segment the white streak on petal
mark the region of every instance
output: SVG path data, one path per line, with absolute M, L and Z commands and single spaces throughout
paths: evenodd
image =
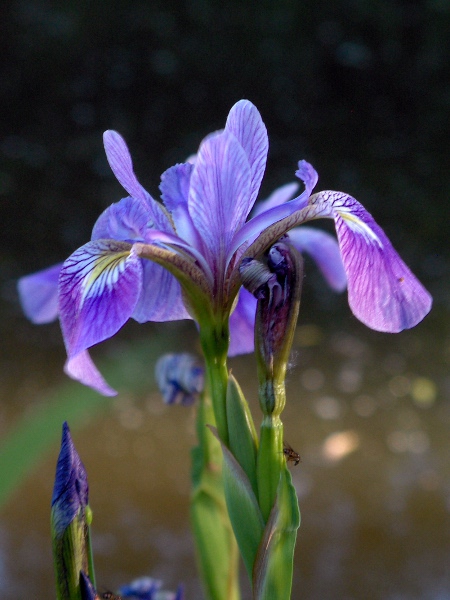
M 99 240 L 90 242 L 73 253 L 64 264 L 59 278 L 59 307 L 62 330 L 69 357 L 73 356 L 95 344 L 113 336 L 132 315 L 142 290 L 142 261 L 135 255 L 132 245 L 112 240 Z

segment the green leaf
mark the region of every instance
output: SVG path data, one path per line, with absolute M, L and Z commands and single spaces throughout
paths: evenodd
M 229 436 L 229 447 L 232 453 L 246 474 L 250 482 L 255 495 L 257 495 L 256 458 L 258 444 L 256 431 L 253 422 L 249 407 L 240 387 L 235 378 L 230 374 L 228 381 L 227 394 L 227 416 Z
M 222 473 L 222 453 L 218 442 L 207 429 L 206 425 L 215 422 L 212 408 L 207 396 L 203 395 L 200 401 L 197 417 L 197 431 L 200 444 L 192 450 L 192 478 L 193 492 L 191 500 L 191 518 L 197 553 L 197 561 L 207 597 L 212 600 L 239 600 L 238 565 L 238 550 L 228 514 L 224 496 Z
M 264 528 L 264 522 L 254 493 L 250 482 L 244 471 L 228 448 L 224 445 L 218 437 L 217 430 L 210 426 L 209 428 L 221 444 L 224 459 L 223 470 L 223 476 L 225 495 L 229 516 L 244 563 L 251 579 L 255 558 Z
M 298 529 L 300 525 L 300 514 L 296 492 L 293 486 L 289 471 L 286 466 L 281 473 L 277 496 L 263 535 L 258 551 L 253 573 L 253 600 L 289 600 L 291 595 L 294 551 Z

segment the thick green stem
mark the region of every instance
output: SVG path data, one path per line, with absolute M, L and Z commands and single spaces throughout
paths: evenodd
M 205 362 L 207 377 L 207 381 L 212 401 L 217 428 L 220 437 L 226 446 L 228 446 L 228 430 L 226 408 L 226 399 L 228 380 L 227 355 L 229 342 L 229 332 L 228 327 L 223 326 L 215 328 L 200 328 L 200 336 Z
M 284 460 L 283 447 L 283 425 L 279 416 L 268 415 L 265 416 L 261 425 L 260 436 L 260 441 L 257 459 L 257 474 L 259 501 L 260 508 L 265 521 L 267 521 L 274 504 L 280 479 L 280 475 Z

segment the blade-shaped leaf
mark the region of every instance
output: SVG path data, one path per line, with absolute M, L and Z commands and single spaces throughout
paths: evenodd
M 251 577 L 254 562 L 264 528 L 264 522 L 254 493 L 249 479 L 228 448 L 221 442 L 224 459 L 223 468 L 223 477 L 226 501 L 230 519 L 247 571 Z M 219 441 L 217 430 L 210 426 L 209 428 Z
M 256 460 L 257 446 L 257 436 L 250 411 L 246 400 L 239 385 L 234 377 L 231 374 L 229 377 L 227 391 L 227 416 L 229 435 L 229 445 L 230 449 L 237 461 L 241 466 L 248 477 L 255 495 L 257 495 Z
M 265 529 L 258 552 L 253 571 L 253 600 L 289 600 L 292 586 L 293 558 L 297 533 L 300 523 L 300 514 L 296 492 L 291 480 L 291 476 L 286 466 L 282 471 L 276 500 Z

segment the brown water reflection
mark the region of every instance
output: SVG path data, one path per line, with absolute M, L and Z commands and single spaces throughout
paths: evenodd
M 450 336 L 432 317 L 413 331 L 391 336 L 370 332 L 348 317 L 345 333 L 326 324 L 299 327 L 288 383 L 288 402 L 285 413 L 286 440 L 301 454 L 303 462 L 291 471 L 299 495 L 302 519 L 297 550 L 293 597 L 311 600 L 374 599 L 450 599 L 450 467 L 450 381 L 448 377 Z M 94 516 L 94 543 L 98 584 L 108 590 L 145 573 L 163 579 L 167 588 L 174 589 L 179 581 L 185 581 L 189 599 L 201 599 L 188 523 L 189 471 L 189 449 L 194 441 L 193 409 L 164 407 L 156 393 L 139 396 L 124 393 L 111 402 L 111 411 L 73 432 L 75 442 L 88 470 Z M 54 596 L 49 534 L 49 507 L 57 448 L 54 455 L 44 461 L 0 513 L 0 574 L 2 600 L 30 597 L 39 600 Z M 28 370 L 28 387 L 36 396 L 59 371 L 60 351 L 48 347 L 37 359 L 40 367 L 22 366 Z M 232 368 L 257 414 L 253 357 L 232 360 Z M 4 432 L 27 407 L 25 403 L 13 405 L 3 398 Z M 44 377 L 41 372 L 45 360 L 51 358 Z M 8 396 L 17 401 L 18 392 Z

